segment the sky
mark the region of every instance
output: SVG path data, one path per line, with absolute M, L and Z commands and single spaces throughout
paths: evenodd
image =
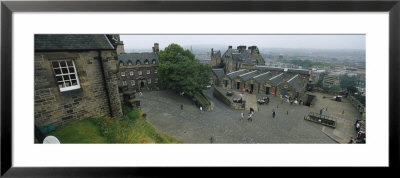
M 170 44 L 175 43 L 182 46 L 199 45 L 212 45 L 218 46 L 222 45 L 227 47 L 231 46 L 235 47 L 239 45 L 251 46 L 255 44 L 259 48 L 298 48 L 321 49 L 361 49 L 365 50 L 365 35 L 120 35 L 120 39 L 125 43 L 125 49 L 151 49 L 154 43 L 159 43 L 160 49 L 161 51 Z

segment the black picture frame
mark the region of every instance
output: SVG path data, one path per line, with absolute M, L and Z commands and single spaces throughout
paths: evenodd
M 400 107 L 397 103 L 400 99 L 399 85 L 400 77 L 400 49 L 399 45 L 400 41 L 400 0 L 384 1 L 368 0 L 360 1 L 267 1 L 262 1 L 2 1 L 1 4 L 1 175 L 11 177 L 61 177 L 105 177 L 156 176 L 179 175 L 182 170 L 176 170 L 179 168 L 125 168 L 121 167 L 115 168 L 77 168 L 17 168 L 12 166 L 12 69 L 12 22 L 13 12 L 130 12 L 135 11 L 139 12 L 148 11 L 173 12 L 183 12 L 188 11 L 211 12 L 223 11 L 228 12 L 260 12 L 269 11 L 276 12 L 280 11 L 289 12 L 315 12 L 319 11 L 330 12 L 389 12 L 389 112 L 389 169 L 393 170 L 399 167 L 399 124 L 398 120 Z M 184 172 L 192 172 L 192 174 L 208 176 L 214 174 L 208 171 L 216 170 L 213 167 L 206 171 L 196 168 L 184 168 Z M 263 173 L 265 170 L 253 169 L 242 173 L 246 174 Z M 229 171 L 224 168 L 217 170 L 222 172 Z M 230 171 L 243 171 L 240 169 L 229 169 Z

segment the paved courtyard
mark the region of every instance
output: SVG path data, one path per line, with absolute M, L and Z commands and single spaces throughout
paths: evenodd
M 281 103 L 281 99 L 271 95 L 269 105 L 259 105 L 252 122 L 245 120 L 241 121 L 240 116 L 241 110 L 234 110 L 212 96 L 212 89 L 203 91 L 209 100 L 214 103 L 214 107 L 213 111 L 201 113 L 199 109 L 188 99 L 168 90 L 144 92 L 142 96 L 137 96 L 141 101 L 141 107 L 148 116 L 148 120 L 159 132 L 164 133 L 186 143 L 210 143 L 212 137 L 213 143 L 338 143 L 342 139 L 348 141 L 349 136 L 353 136 L 355 133 L 352 125 L 357 118 L 358 114 L 356 110 L 350 103 L 333 101 L 327 98 L 323 99 L 321 94 L 313 94 L 317 96 L 317 101 L 313 107 L 294 105 L 285 102 Z M 317 112 L 322 108 L 329 107 L 325 114 L 339 116 L 343 118 L 338 121 L 337 129 L 331 129 L 315 123 L 303 120 L 310 111 Z M 276 117 L 272 119 L 272 109 L 276 110 Z M 183 104 L 183 110 L 181 110 L 181 104 Z M 257 98 L 263 97 L 260 94 Z M 345 109 L 345 114 L 341 113 Z

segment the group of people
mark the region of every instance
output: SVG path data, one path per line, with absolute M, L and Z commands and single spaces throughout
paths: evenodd
M 361 129 L 361 122 L 362 122 L 361 120 L 357 120 L 354 125 L 355 130 L 357 134 L 357 138 L 355 139 L 352 137 L 351 137 L 349 142 L 350 144 L 353 143 L 366 143 L 366 136 L 365 132 L 360 131 Z
M 247 118 L 248 121 L 252 121 L 252 118 L 254 113 L 254 109 L 252 108 L 250 108 Z M 241 112 L 241 116 L 240 120 L 243 120 L 244 118 L 244 112 Z

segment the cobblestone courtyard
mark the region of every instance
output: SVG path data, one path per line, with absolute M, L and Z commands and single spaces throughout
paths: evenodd
M 358 115 L 357 111 L 350 103 L 333 101 L 328 98 L 323 99 L 321 94 L 312 93 L 318 97 L 314 107 L 294 105 L 285 102 L 281 103 L 281 99 L 271 95 L 269 105 L 258 105 L 258 111 L 255 112 L 252 123 L 246 120 L 240 121 L 240 114 L 243 111 L 231 109 L 226 105 L 212 96 L 212 89 L 203 91 L 207 98 L 214 103 L 214 107 L 213 111 L 207 112 L 202 112 L 188 99 L 168 90 L 146 92 L 141 96 L 137 96 L 141 101 L 141 107 L 148 116 L 148 120 L 158 131 L 173 137 L 186 143 L 210 143 L 212 138 L 214 143 L 335 143 L 340 142 L 340 139 L 345 140 L 355 134 L 352 124 L 357 119 Z M 319 109 L 329 107 L 325 114 L 337 116 L 342 118 L 335 129 L 328 128 L 321 125 L 304 120 L 304 116 L 311 111 L 319 113 Z M 272 109 L 276 110 L 276 117 L 272 119 Z M 183 103 L 183 110 L 179 107 Z M 346 114 L 341 114 L 344 109 Z

